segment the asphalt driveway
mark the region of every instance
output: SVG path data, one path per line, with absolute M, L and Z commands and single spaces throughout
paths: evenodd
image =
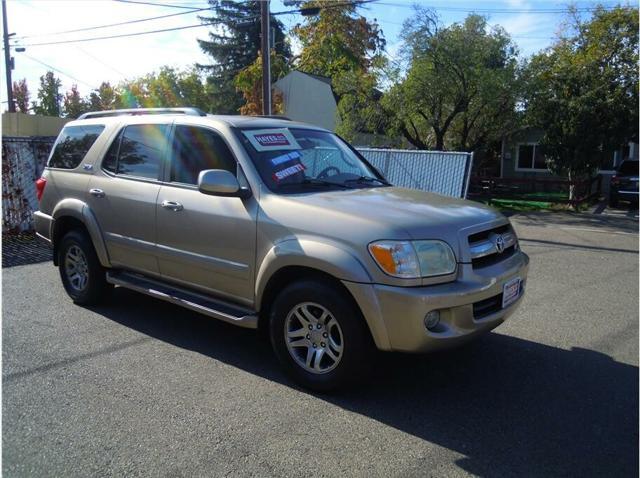
M 633 219 L 600 215 L 532 214 L 513 218 L 524 250 L 532 257 L 527 296 L 512 319 L 478 341 L 463 348 L 430 356 L 381 355 L 373 380 L 360 388 L 331 395 L 317 395 L 298 389 L 282 375 L 268 345 L 252 331 L 235 328 L 151 298 L 118 288 L 113 304 L 90 309 L 74 306 L 65 296 L 56 271 L 50 262 L 3 268 L 3 444 L 2 465 L 4 476 L 386 476 L 638 476 L 638 223 Z

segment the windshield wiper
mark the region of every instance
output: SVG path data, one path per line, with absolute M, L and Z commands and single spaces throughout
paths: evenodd
M 344 183 L 367 183 L 378 182 L 383 185 L 387 186 L 391 186 L 391 183 L 383 179 L 382 179 L 375 177 L 365 176 L 361 176 L 357 178 L 349 179 L 345 180 Z
M 285 183 L 278 186 L 278 188 L 293 187 L 302 187 L 311 185 L 316 186 L 332 187 L 334 186 L 345 189 L 352 189 L 351 187 L 345 184 L 313 178 L 307 178 L 300 182 L 290 183 Z

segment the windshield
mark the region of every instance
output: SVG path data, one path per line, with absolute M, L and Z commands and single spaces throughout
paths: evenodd
M 268 129 L 241 129 L 238 134 L 263 180 L 272 191 L 280 193 L 291 193 L 303 190 L 340 189 L 384 186 L 388 184 L 343 141 L 332 133 L 307 129 L 289 128 L 270 128 Z

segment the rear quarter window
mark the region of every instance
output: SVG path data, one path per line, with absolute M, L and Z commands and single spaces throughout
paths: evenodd
M 74 169 L 80 164 L 91 147 L 100 135 L 104 129 L 104 125 L 83 125 L 81 126 L 69 126 L 64 128 L 57 140 L 48 163 L 48 167 L 64 169 Z

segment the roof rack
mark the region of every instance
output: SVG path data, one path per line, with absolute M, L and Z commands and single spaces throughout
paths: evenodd
M 77 119 L 86 119 L 130 115 L 132 116 L 136 115 L 159 114 L 182 114 L 192 116 L 206 116 L 206 113 L 198 108 L 187 107 L 185 108 L 147 108 L 125 109 L 102 111 L 84 113 Z
M 262 118 L 267 118 L 284 120 L 288 121 L 292 121 L 290 118 L 283 115 L 253 115 L 251 116 Z

